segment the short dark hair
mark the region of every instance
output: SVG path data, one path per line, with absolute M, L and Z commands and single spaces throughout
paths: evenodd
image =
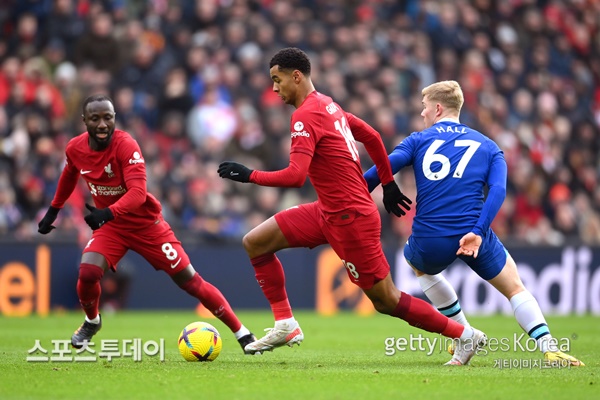
M 294 70 L 298 70 L 305 75 L 309 76 L 311 72 L 311 63 L 306 53 L 298 48 L 292 47 L 285 48 L 277 52 L 270 61 L 269 68 L 271 68 L 278 64 L 280 69 Z
M 107 101 L 114 105 L 114 104 L 112 100 L 109 96 L 102 94 L 97 94 L 87 97 L 84 101 L 82 107 L 82 112 L 84 115 L 88 104 L 99 101 Z

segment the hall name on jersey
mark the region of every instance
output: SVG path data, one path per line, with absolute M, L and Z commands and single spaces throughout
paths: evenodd
M 435 129 L 440 133 L 448 132 L 453 133 L 467 133 L 466 128 L 465 126 L 458 128 L 460 127 L 446 126 L 447 127 L 441 126 L 436 126 Z

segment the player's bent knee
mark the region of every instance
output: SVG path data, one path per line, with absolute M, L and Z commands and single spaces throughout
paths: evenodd
M 171 276 L 171 278 L 178 286 L 182 287 L 193 279 L 197 273 L 190 263 L 185 269 L 184 269 Z
M 266 244 L 263 238 L 262 242 L 260 235 L 254 234 L 252 230 L 242 238 L 242 244 L 246 252 L 250 258 L 256 257 L 271 251 L 270 250 L 269 242 L 267 240 Z
M 373 298 L 371 298 L 371 301 L 376 311 L 382 314 L 388 315 L 392 314 L 394 310 L 397 303 L 397 299 L 395 302 L 390 302 L 389 299 Z
M 394 310 L 392 310 L 383 303 L 379 302 L 373 302 L 374 307 L 376 311 L 382 314 L 389 315 Z
M 91 264 L 81 263 L 79 270 L 79 280 L 83 282 L 87 282 L 92 283 L 100 281 L 105 271 L 99 266 Z
M 250 232 L 243 236 L 242 240 L 242 244 L 247 253 L 251 253 L 254 246 L 253 241 L 251 235 L 252 232 Z

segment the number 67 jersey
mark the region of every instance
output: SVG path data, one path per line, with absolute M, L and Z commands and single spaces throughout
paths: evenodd
M 443 119 L 422 132 L 415 132 L 401 142 L 389 156 L 394 174 L 406 165 L 413 165 L 417 190 L 417 204 L 412 233 L 415 237 L 439 237 L 456 235 L 473 231 L 480 235 L 486 232 L 504 200 L 506 190 L 507 168 L 503 153 L 496 143 L 479 132 L 455 120 Z M 372 170 L 364 174 L 371 190 L 378 184 Z M 490 191 L 484 208 L 484 188 L 487 184 Z

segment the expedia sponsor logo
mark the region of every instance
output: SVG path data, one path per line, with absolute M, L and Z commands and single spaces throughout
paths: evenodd
M 134 152 L 132 159 L 129 160 L 129 163 L 132 164 L 145 163 L 144 159 L 141 157 L 140 153 L 136 151 L 137 152 Z
M 291 136 L 292 140 L 293 138 L 301 136 L 302 137 L 310 137 L 310 135 L 309 133 L 305 131 L 300 131 L 302 132 L 291 132 Z
M 296 121 L 293 127 L 294 131 L 292 132 L 291 133 L 291 137 L 292 139 L 298 137 L 310 137 L 310 134 L 304 130 L 304 124 L 300 121 Z

